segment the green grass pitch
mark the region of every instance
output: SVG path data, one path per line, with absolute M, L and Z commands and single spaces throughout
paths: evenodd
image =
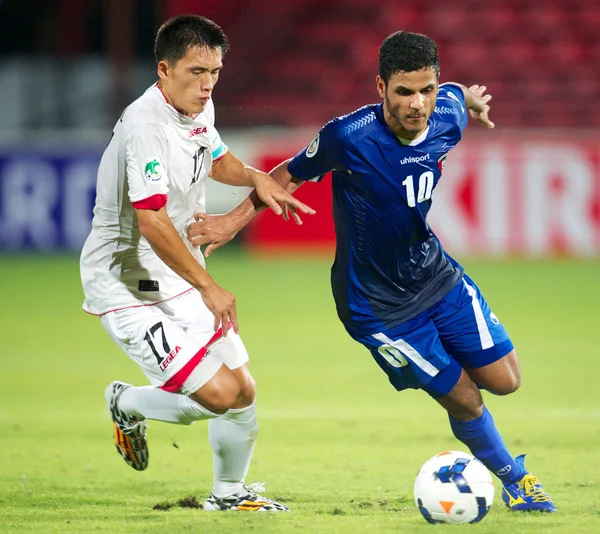
M 366 351 L 347 336 L 336 317 L 329 287 L 329 262 L 321 259 L 261 260 L 228 250 L 215 252 L 208 265 L 216 281 L 236 295 L 242 335 L 251 355 L 251 368 L 258 384 L 261 433 L 248 481 L 268 481 L 266 494 L 290 505 L 291 514 L 212 513 L 175 506 L 167 511 L 153 510 L 154 505 L 196 496 L 201 503 L 212 486 L 212 461 L 204 423 L 186 427 L 150 422 L 150 467 L 142 474 L 129 469 L 115 452 L 102 392 L 113 378 L 145 385 L 141 371 L 109 340 L 98 319 L 85 315 L 80 308 L 82 298 L 76 257 L 17 256 L 0 258 L 1 289 L 0 326 L 0 448 L 0 532 L 320 532 L 429 532 L 447 527 L 427 525 L 412 502 L 412 483 L 419 466 L 433 454 L 448 449 L 465 449 L 452 436 L 443 410 L 421 392 L 396 393 Z M 495 504 L 482 523 L 464 528 L 478 533 L 600 533 L 600 262 L 596 261 L 469 261 L 466 266 L 507 328 L 519 352 L 523 371 L 523 388 L 506 398 L 484 396 L 513 454 L 528 452 L 528 467 L 539 476 L 559 508 L 557 515 L 521 515 L 507 512 L 500 499 L 497 482 Z

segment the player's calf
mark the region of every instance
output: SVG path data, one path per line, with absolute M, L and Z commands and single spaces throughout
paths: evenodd
M 457 383 L 448 395 L 437 399 L 440 404 L 446 408 L 449 414 L 450 425 L 456 438 L 467 446 L 473 455 L 478 459 L 505 484 L 511 484 L 523 478 L 527 473 L 522 463 L 512 457 L 495 425 L 494 419 L 483 403 L 479 389 L 467 374 L 463 371 Z
M 479 389 L 476 384 L 472 381 L 463 369 L 457 382 L 448 395 L 443 396 L 436 399 L 439 404 L 447 410 L 448 414 L 452 417 L 462 421 L 470 421 L 481 417 L 483 410 L 483 400 Z

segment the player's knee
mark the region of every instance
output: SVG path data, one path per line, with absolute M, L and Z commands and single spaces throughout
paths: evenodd
M 518 372 L 515 376 L 513 382 L 513 387 L 511 393 L 514 392 L 515 392 L 520 388 L 522 380 L 520 372 Z
M 253 404 L 256 398 L 256 383 L 249 371 L 247 364 L 232 370 L 232 372 L 238 381 L 240 388 L 240 392 L 232 408 L 238 409 L 245 408 Z
M 502 395 L 507 395 L 515 392 L 520 388 L 521 382 L 521 372 L 518 357 L 515 349 L 513 349 L 509 355 L 510 372 L 506 374 L 505 386 L 503 389 Z
M 518 373 L 506 378 L 503 382 L 495 387 L 491 388 L 491 392 L 497 395 L 503 396 L 508 395 L 515 392 L 520 388 L 521 382 L 521 378 L 520 373 Z
M 512 393 L 516 391 L 520 388 L 522 379 L 520 367 L 517 360 L 517 364 L 513 367 L 513 373 L 512 388 L 510 392 Z
M 451 413 L 455 418 L 466 421 L 479 418 L 483 413 L 484 405 L 482 396 L 480 391 L 476 384 L 463 375 L 466 380 L 462 384 L 462 394 L 458 395 L 459 402 L 453 408 L 453 413 Z
M 239 394 L 239 388 L 234 386 L 230 388 L 224 389 L 219 391 L 213 395 L 209 401 L 213 407 L 213 411 L 216 413 L 224 413 L 235 405 L 236 400 Z
M 207 384 L 191 395 L 191 398 L 212 412 L 218 414 L 222 414 L 234 407 L 241 391 L 239 382 L 229 369 L 223 366 Z
M 236 403 L 236 408 L 243 408 L 249 406 L 255 402 L 256 396 L 256 383 L 252 376 L 248 374 L 248 375 L 244 382 L 241 386 L 241 390 Z
M 515 353 L 515 359 L 516 363 L 510 365 L 509 369 L 501 375 L 501 379 L 495 381 L 491 388 L 489 388 L 492 393 L 503 396 L 516 392 L 520 388 L 521 382 L 521 373 Z
M 452 390 L 448 395 L 437 400 L 448 412 L 453 417 L 460 420 L 467 421 L 473 420 L 482 416 L 484 407 L 483 400 L 480 391 L 476 384 L 469 378 L 467 374 L 463 371 L 459 380 Z

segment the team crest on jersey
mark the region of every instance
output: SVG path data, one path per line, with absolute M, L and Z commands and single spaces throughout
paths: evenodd
M 317 136 L 310 144 L 307 148 L 305 153 L 308 158 L 311 158 L 317 153 L 319 145 L 319 135 L 317 135 Z
M 156 159 L 153 159 L 146 164 L 144 173 L 147 180 L 152 181 L 157 181 L 161 179 L 162 175 L 160 168 L 161 166 L 160 162 Z
M 443 171 L 444 167 L 447 155 L 448 154 L 444 154 L 437 160 L 438 166 L 438 168 L 441 174 Z

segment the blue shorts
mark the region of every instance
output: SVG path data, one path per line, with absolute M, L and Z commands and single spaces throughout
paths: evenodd
M 379 365 L 387 374 L 392 385 L 399 391 L 407 388 L 422 389 L 437 398 L 448 394 L 457 382 L 463 369 L 484 367 L 507 355 L 514 347 L 505 329 L 490 308 L 476 285 L 467 275 L 443 298 L 434 305 L 409 321 L 370 336 L 353 336 L 355 340 L 367 347 Z

